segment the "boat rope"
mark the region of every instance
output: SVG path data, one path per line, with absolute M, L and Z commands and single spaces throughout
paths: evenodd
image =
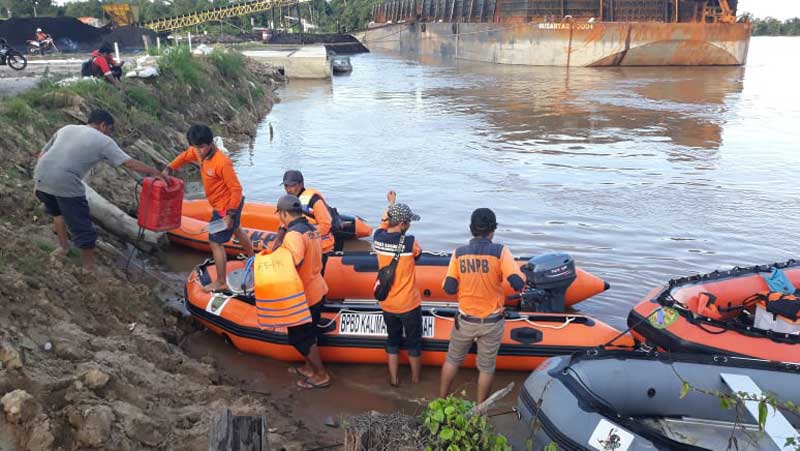
M 336 322 L 336 320 L 340 317 L 342 313 L 365 313 L 360 311 L 348 309 L 342 309 L 337 312 L 337 313 L 328 323 L 324 325 L 320 323 L 316 325 L 317 327 L 322 328 L 327 328 L 329 327 Z M 373 313 L 371 314 L 376 314 L 380 312 L 375 312 L 377 313 Z
M 567 316 L 564 322 L 560 325 L 556 326 L 541 324 L 529 319 L 529 316 L 521 316 L 518 318 L 510 319 L 506 319 L 506 322 L 512 322 L 523 321 L 534 327 L 551 329 L 555 330 L 559 330 L 564 328 L 577 319 L 577 317 L 571 316 Z M 454 321 L 456 318 L 447 317 L 437 314 L 435 307 L 430 310 L 432 316 L 439 319 L 450 321 Z

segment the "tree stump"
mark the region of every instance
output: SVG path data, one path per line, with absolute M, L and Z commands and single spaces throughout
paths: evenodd
M 214 415 L 209 432 L 209 451 L 269 451 L 267 421 L 265 416 L 234 416 L 227 408 Z

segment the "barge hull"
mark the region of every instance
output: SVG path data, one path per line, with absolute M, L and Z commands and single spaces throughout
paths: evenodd
M 362 42 L 370 49 L 491 63 L 540 66 L 739 66 L 746 64 L 751 28 L 750 23 L 665 23 L 651 22 L 501 23 L 402 22 L 394 24 L 376 24 L 365 31 Z

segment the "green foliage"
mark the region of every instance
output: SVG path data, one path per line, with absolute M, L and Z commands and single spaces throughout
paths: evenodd
M 505 437 L 494 433 L 492 425 L 485 416 L 479 415 L 466 416 L 467 412 L 473 407 L 473 402 L 450 396 L 445 399 L 440 398 L 432 401 L 422 414 L 422 419 L 428 444 L 426 451 L 505 451 L 512 450 Z
M 0 106 L 0 115 L 10 121 L 23 123 L 28 122 L 33 118 L 34 112 L 24 98 L 18 97 L 14 97 L 3 102 L 2 106 Z
M 229 80 L 239 80 L 243 75 L 246 64 L 245 58 L 241 53 L 233 51 L 224 51 L 216 48 L 208 57 L 223 77 Z
M 182 83 L 194 88 L 201 88 L 205 87 L 205 81 L 201 64 L 194 59 L 187 47 L 174 47 L 163 54 L 159 60 L 159 68 L 163 76 L 167 77 L 171 77 Z
M 159 117 L 161 109 L 161 105 L 159 99 L 145 88 L 140 86 L 131 86 L 126 87 L 125 91 L 132 104 L 144 112 L 155 117 Z
M 791 412 L 796 415 L 800 415 L 800 407 L 789 401 L 781 401 L 773 394 L 765 394 L 755 395 L 741 391 L 732 393 L 727 393 L 714 390 L 708 390 L 692 386 L 689 382 L 676 373 L 682 382 L 680 393 L 680 398 L 684 398 L 690 391 L 716 397 L 720 400 L 720 406 L 722 409 L 729 410 L 734 408 L 741 403 L 748 402 L 758 402 L 758 415 L 757 422 L 760 431 L 764 431 L 768 415 L 768 410 L 771 406 L 774 410 L 783 409 Z M 786 439 L 784 447 L 790 447 L 796 451 L 800 451 L 800 436 L 796 437 L 790 437 Z M 728 449 L 734 448 L 739 449 L 735 442 L 735 438 L 732 434 L 731 438 L 733 446 L 730 443 Z
M 783 21 L 770 17 L 762 19 L 752 19 L 752 35 L 757 36 L 800 36 L 800 18 L 797 17 Z

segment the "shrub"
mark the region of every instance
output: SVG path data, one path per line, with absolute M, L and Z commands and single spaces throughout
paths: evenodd
M 431 402 L 423 413 L 422 417 L 428 444 L 426 451 L 458 450 L 463 451 L 510 451 L 511 448 L 505 437 L 494 433 L 492 425 L 485 416 L 479 415 L 466 416 L 466 415 L 473 406 L 472 402 L 451 396 L 444 399 L 436 399 Z

